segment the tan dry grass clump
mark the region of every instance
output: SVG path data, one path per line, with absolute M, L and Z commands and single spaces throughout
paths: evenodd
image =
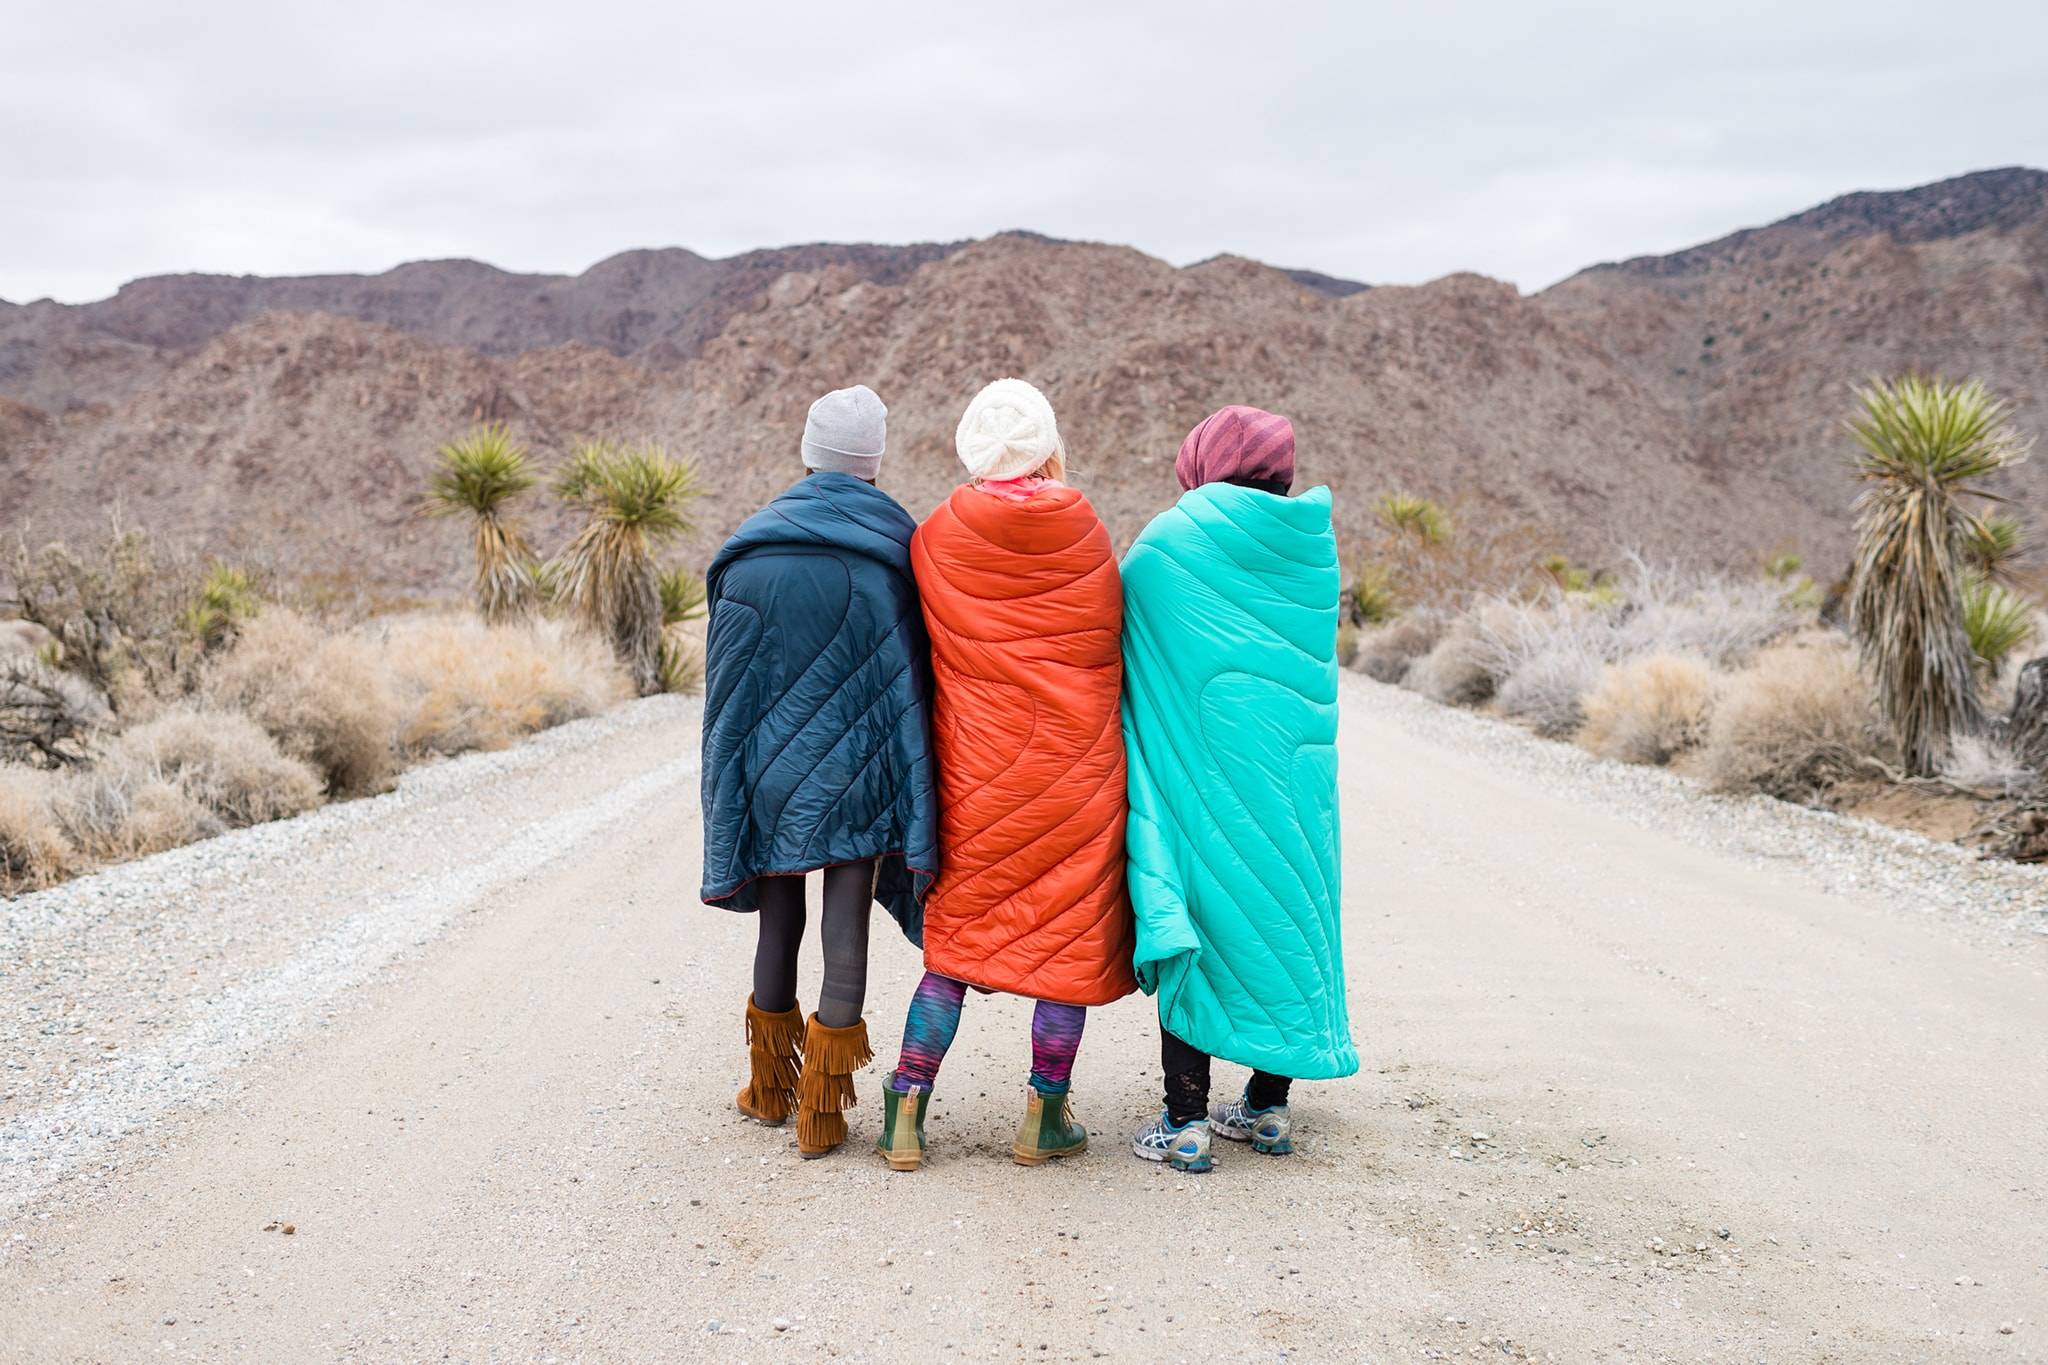
M 13 765 L 0 766 L 0 895 L 49 886 L 70 872 L 77 855 L 52 809 L 58 778 L 49 771 Z
M 172 780 L 139 766 L 95 763 L 67 775 L 58 793 L 57 812 L 66 832 L 79 851 L 93 861 L 116 861 L 149 855 L 224 832 L 227 823 Z
M 430 616 L 400 620 L 387 627 L 379 643 L 397 710 L 397 744 L 406 754 L 454 754 L 470 750 L 502 748 L 524 735 L 602 711 L 631 695 L 628 680 L 606 646 L 587 633 L 559 621 L 537 620 L 490 626 L 472 617 Z
M 1702 755 L 1703 772 L 1712 787 L 1725 792 L 1757 792 L 1795 801 L 1814 798 L 1871 758 L 1889 761 L 1897 757 L 1879 713 L 1874 689 L 1859 668 L 1852 648 L 1838 637 L 1810 635 L 1779 644 L 1759 654 L 1752 666 L 1729 679 L 1714 709 Z
M 1659 652 L 1605 667 L 1595 688 L 1582 702 L 1585 722 L 1577 737 L 1580 744 L 1598 756 L 1636 764 L 1661 765 L 1703 741 L 1711 711 L 1715 684 L 1713 670 L 1700 659 Z
M 322 800 L 322 777 L 305 761 L 288 756 L 263 728 L 243 714 L 178 707 L 117 737 L 97 766 L 131 776 L 138 787 L 156 778 L 172 783 L 230 828 L 285 818 L 316 807 Z
M 201 692 L 214 707 L 246 713 L 274 738 L 284 753 L 307 762 L 322 774 L 329 793 L 354 797 L 387 787 L 396 765 L 392 742 L 397 716 L 376 651 L 355 635 L 327 635 L 292 611 L 272 607 L 246 626 L 230 650 L 209 666 Z

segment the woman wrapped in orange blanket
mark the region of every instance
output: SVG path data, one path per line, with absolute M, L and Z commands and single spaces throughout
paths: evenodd
M 1109 535 L 1088 500 L 1065 482 L 1065 454 L 1049 402 L 1029 383 L 1003 378 L 973 400 L 955 433 L 959 455 L 971 477 L 916 531 L 911 558 L 931 642 L 935 686 L 933 722 L 940 809 L 940 873 L 925 902 L 925 974 L 911 1003 L 900 1065 L 885 1090 L 880 1151 L 894 1169 L 913 1170 L 922 1162 L 926 1105 L 969 986 L 1034 997 L 1033 1063 L 1025 1115 L 1012 1150 L 1016 1161 L 1032 1166 L 1085 1149 L 1087 1132 L 1070 1116 L 1067 1089 L 1088 1006 L 1111 1002 L 1134 990 L 1134 925 L 1124 883 L 1125 758 L 1120 729 L 1121 589 Z

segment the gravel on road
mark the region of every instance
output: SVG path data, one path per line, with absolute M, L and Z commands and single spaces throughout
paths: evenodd
M 1616 767 L 1355 677 L 1345 679 L 1341 733 L 1346 957 L 1361 1076 L 1297 1087 L 1298 1154 L 1276 1160 L 1225 1147 L 1213 1174 L 1189 1178 L 1129 1156 L 1126 1135 L 1158 1106 L 1156 1023 L 1142 997 L 1091 1012 L 1074 1084 L 1091 1151 L 1033 1171 L 1008 1160 L 1028 1062 L 1028 1002 L 976 995 L 934 1096 L 927 1170 L 893 1175 L 866 1149 L 919 955 L 877 920 L 867 1013 L 875 1050 L 844 1151 L 799 1162 L 791 1136 L 734 1115 L 751 922 L 697 905 L 696 705 L 665 698 L 407 777 L 395 793 L 148 860 L 0 907 L 0 1358 L 679 1359 L 990 1359 L 2027 1360 L 2048 1357 L 2048 1184 L 2037 1132 L 2048 1103 L 2048 946 L 2040 872 L 1981 864 L 1904 834 L 1767 802 L 1723 800 L 1664 773 Z M 1218 1099 L 1242 1076 L 1219 1065 Z

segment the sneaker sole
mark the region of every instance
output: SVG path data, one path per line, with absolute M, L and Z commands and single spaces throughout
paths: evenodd
M 1134 1142 L 1132 1146 L 1132 1153 L 1141 1159 L 1171 1166 L 1175 1170 L 1187 1173 L 1207 1173 L 1213 1169 L 1213 1157 L 1203 1158 L 1198 1164 L 1175 1157 L 1167 1152 L 1150 1150 Z
M 1028 1152 L 1024 1149 L 1013 1147 L 1013 1159 L 1016 1164 L 1034 1167 L 1053 1161 L 1082 1153 L 1087 1149 L 1087 1141 L 1085 1137 L 1080 1143 L 1070 1148 L 1041 1152 Z

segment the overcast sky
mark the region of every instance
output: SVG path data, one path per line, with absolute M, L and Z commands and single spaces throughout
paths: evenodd
M 472 255 L 515 270 L 575 271 L 625 247 L 681 244 L 712 255 L 808 240 L 945 240 L 1015 227 L 1131 244 L 1180 264 L 1226 251 L 1376 282 L 1412 282 L 1471 268 L 1535 289 L 1595 261 L 1672 249 L 1788 214 L 1849 189 L 1901 187 L 2000 164 L 2048 165 L 2048 4 L 1795 0 L 1552 6 L 1536 0 L 1325 5 L 732 3 L 711 7 L 595 0 L 324 3 L 58 3 L 12 5 L 0 36 L 0 299 L 94 299 L 137 275 L 188 270 L 262 274 L 380 270 L 409 259 Z

